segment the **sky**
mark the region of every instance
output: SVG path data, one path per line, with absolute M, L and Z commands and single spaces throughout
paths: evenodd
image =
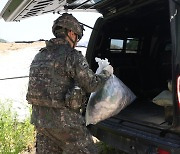
M 40 39 L 42 39 L 47 40 L 54 37 L 52 33 L 52 29 L 53 21 L 61 15 L 57 14 L 49 13 L 50 14 L 46 14 L 21 20 L 20 22 L 5 22 L 3 18 L 0 19 L 0 39 L 3 39 L 9 42 L 22 41 L 36 41 Z M 89 12 L 85 13 L 79 12 L 80 13 L 76 12 L 75 13 L 71 13 L 78 19 L 76 20 L 80 21 L 80 22 L 90 26 L 93 27 L 96 20 L 102 14 Z M 85 29 L 84 35 L 81 41 L 82 45 L 84 42 L 88 42 L 92 30 L 86 27 Z M 8 0 L 0 0 L 0 12 L 1 12 Z

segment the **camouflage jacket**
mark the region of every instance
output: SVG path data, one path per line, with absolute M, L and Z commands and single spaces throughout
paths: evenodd
M 43 120 L 45 122 L 41 122 L 41 125 L 47 125 L 49 117 L 50 121 L 55 118 L 52 117 L 59 115 L 61 113 L 55 113 L 62 111 L 67 105 L 70 102 L 66 102 L 72 99 L 68 97 L 71 97 L 82 104 L 84 102 L 83 97 L 85 93 L 89 93 L 97 90 L 103 86 L 105 82 L 110 76 L 108 72 L 104 71 L 98 75 L 94 73 L 89 67 L 87 62 L 84 56 L 80 52 L 76 50 L 71 48 L 68 42 L 60 38 L 56 38 L 46 42 L 46 47 L 41 49 L 32 62 L 30 68 L 29 78 L 29 82 L 27 96 L 27 101 L 34 106 L 32 116 L 32 122 L 36 125 L 40 125 L 37 123 Z M 73 89 L 78 86 L 79 87 L 78 91 L 81 90 L 77 94 Z M 47 119 L 43 119 L 44 117 L 44 111 L 48 117 Z M 71 96 L 71 91 L 74 94 Z

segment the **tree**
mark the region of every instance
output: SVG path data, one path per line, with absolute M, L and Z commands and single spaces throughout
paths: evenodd
M 6 43 L 7 41 L 3 39 L 0 38 L 0 43 Z

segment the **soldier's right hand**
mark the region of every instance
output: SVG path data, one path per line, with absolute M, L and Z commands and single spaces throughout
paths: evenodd
M 105 70 L 109 72 L 111 76 L 113 74 L 114 70 L 112 66 L 110 65 L 106 66 L 103 70 Z

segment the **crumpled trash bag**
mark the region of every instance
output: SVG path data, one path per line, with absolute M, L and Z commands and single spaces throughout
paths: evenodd
M 112 75 L 106 82 L 103 88 L 95 92 L 91 93 L 86 109 L 86 113 L 85 117 L 86 121 L 86 126 L 90 124 L 95 124 L 108 118 L 113 116 L 117 114 L 128 105 L 135 100 L 136 97 L 134 93 L 118 78 L 114 75 Z M 104 67 L 108 65 L 107 59 L 103 60 L 99 59 L 96 58 L 97 63 L 98 61 L 99 66 L 96 72 L 97 74 L 101 72 Z M 105 63 L 105 65 L 104 64 L 102 63 Z

